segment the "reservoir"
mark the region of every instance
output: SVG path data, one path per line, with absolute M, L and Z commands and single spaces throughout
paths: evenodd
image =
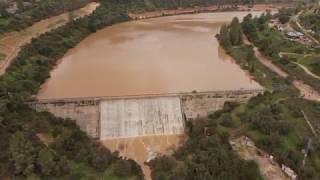
M 161 94 L 185 92 L 248 89 L 262 88 L 226 54 L 219 44 L 215 37 L 222 25 L 231 21 L 233 17 L 243 18 L 249 12 L 220 12 L 218 13 L 209 13 L 171 16 L 127 22 L 111 26 L 101 30 L 89 36 L 71 50 L 60 60 L 55 69 L 51 72 L 51 76 L 43 85 L 38 94 L 38 99 L 105 96 L 119 96 L 153 94 Z M 259 11 L 252 14 L 260 14 Z

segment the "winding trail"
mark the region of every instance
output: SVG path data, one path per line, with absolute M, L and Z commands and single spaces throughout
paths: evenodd
M 251 45 L 253 48 L 255 55 L 260 63 L 267 67 L 268 68 L 272 71 L 279 75 L 279 76 L 283 78 L 287 78 L 289 75 L 284 71 L 280 68 L 274 64 L 273 64 L 271 60 L 268 59 L 264 56 L 261 53 L 255 45 L 249 41 L 245 35 L 243 35 L 243 42 L 247 45 Z
M 272 63 L 272 61 L 267 58 L 261 54 L 261 53 L 256 46 L 247 39 L 245 35 L 244 34 L 243 39 L 245 44 L 253 46 L 254 48 L 255 55 L 260 63 L 261 63 L 272 71 L 278 74 L 280 77 L 285 78 L 289 77 L 289 74 L 284 71 L 279 67 L 276 65 Z M 293 80 L 292 84 L 300 91 L 300 96 L 305 99 L 307 100 L 316 101 L 320 102 L 320 93 L 313 88 L 302 81 L 300 80 Z
M 303 65 L 296 62 L 292 62 L 292 63 L 297 65 L 302 69 L 303 69 L 305 73 L 306 73 L 314 78 L 315 78 L 319 80 L 320 80 L 320 76 L 317 75 L 312 72 L 306 67 Z
M 77 10 L 71 12 L 66 12 L 57 16 L 42 20 L 33 24 L 33 25 L 25 29 L 18 32 L 11 32 L 0 35 L 0 53 L 5 55 L 4 59 L 0 61 L 0 76 L 4 74 L 6 70 L 14 59 L 18 54 L 23 46 L 30 42 L 33 38 L 37 37 L 42 34 L 64 25 L 70 21 L 70 13 L 75 17 L 72 19 L 77 19 L 83 17 L 92 13 L 99 5 L 99 3 L 93 2 L 88 4 L 84 7 Z
M 297 15 L 292 18 L 291 17 L 291 21 L 293 21 L 298 27 L 302 32 L 304 34 L 315 43 L 318 44 L 320 44 L 320 42 L 309 33 L 308 30 L 307 30 L 300 24 L 299 19 L 300 15 L 304 12 L 302 11 L 300 11 Z

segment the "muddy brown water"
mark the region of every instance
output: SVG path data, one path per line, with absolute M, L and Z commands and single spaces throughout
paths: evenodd
M 66 54 L 59 62 L 56 68 L 51 72 L 51 76 L 42 87 L 38 95 L 39 99 L 103 96 L 115 96 L 145 94 L 155 94 L 189 92 L 193 91 L 234 90 L 243 88 L 248 89 L 261 88 L 258 84 L 249 77 L 225 52 L 220 46 L 215 37 L 222 25 L 231 21 L 234 16 L 241 18 L 250 12 L 223 12 L 219 13 L 209 13 L 173 16 L 127 22 L 108 27 L 89 36 Z M 260 14 L 260 12 L 253 12 L 253 14 Z

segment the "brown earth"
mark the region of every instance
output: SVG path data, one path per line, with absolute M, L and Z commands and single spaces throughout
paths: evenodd
M 230 141 L 230 143 L 234 151 L 236 151 L 239 155 L 239 156 L 245 160 L 252 160 L 256 162 L 259 168 L 261 174 L 265 180 L 289 180 L 290 178 L 286 176 L 279 165 L 265 152 L 257 148 L 253 142 L 253 141 L 246 137 L 239 137 L 241 138 L 234 139 Z

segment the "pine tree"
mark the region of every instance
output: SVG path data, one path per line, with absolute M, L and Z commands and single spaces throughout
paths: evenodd
M 226 49 L 230 48 L 231 47 L 230 36 L 229 31 L 227 25 L 223 25 L 220 30 L 219 40 L 222 46 Z
M 242 39 L 241 35 L 242 35 L 241 31 L 241 27 L 239 21 L 239 20 L 236 16 L 232 21 L 231 25 L 230 26 L 230 37 L 232 45 L 237 46 L 241 45 L 242 43 Z

